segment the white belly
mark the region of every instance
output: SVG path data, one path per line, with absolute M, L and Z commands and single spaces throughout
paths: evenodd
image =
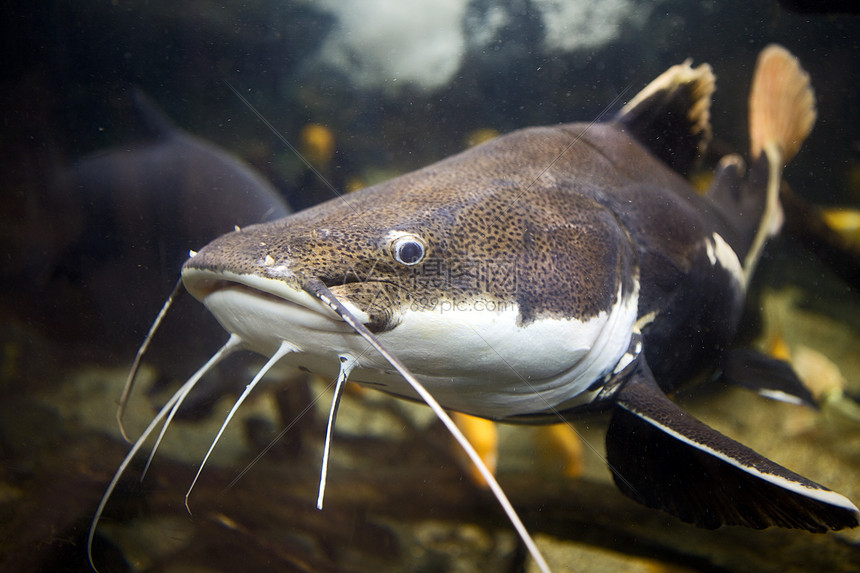
M 635 292 L 625 300 L 619 295 L 613 308 L 588 320 L 545 318 L 522 326 L 517 324 L 518 310 L 512 303 L 501 307 L 477 303 L 455 306 L 441 304 L 427 311 L 406 310 L 396 328 L 377 335 L 384 346 L 403 362 L 444 407 L 495 419 L 545 411 L 584 393 L 591 384 L 610 372 L 627 350 L 637 315 L 637 296 Z M 239 288 L 225 288 L 206 295 L 204 303 L 227 331 L 239 335 L 251 349 L 270 356 L 284 339 L 300 350 L 284 359 L 325 376 L 337 376 L 340 355 L 354 356 L 358 365 L 349 379 L 378 387 L 391 393 L 417 399 L 416 394 L 385 360 L 343 322 L 314 310 Z

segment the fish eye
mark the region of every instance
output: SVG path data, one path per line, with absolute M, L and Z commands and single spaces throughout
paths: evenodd
M 425 252 L 425 248 L 423 244 L 417 237 L 410 235 L 405 235 L 396 239 L 393 245 L 393 253 L 395 260 L 402 264 L 409 266 L 417 264 L 424 258 Z

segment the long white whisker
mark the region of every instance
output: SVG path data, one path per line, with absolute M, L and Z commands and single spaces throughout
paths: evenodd
M 187 394 L 188 390 L 196 384 L 202 376 L 224 358 L 242 346 L 243 342 L 237 335 L 232 335 L 229 339 L 199 370 L 194 373 L 160 410 L 134 444 L 118 468 L 101 499 L 90 527 L 87 540 L 87 556 L 94 571 L 98 571 L 93 560 L 92 547 L 95 531 L 108 501 L 125 471 L 135 456 L 153 431 L 169 412 L 173 411 L 175 405 L 182 395 Z
M 286 425 L 254 459 L 224 488 L 225 492 L 235 486 L 242 477 L 297 423 L 307 412 L 311 410 L 327 391 L 337 383 L 337 379 L 328 384 L 325 389 L 316 395 L 299 413 L 290 423 Z M 367 346 L 365 350 L 355 359 L 357 363 L 371 347 Z
M 332 434 L 337 412 L 344 387 L 349 375 L 357 363 L 357 359 L 349 355 L 342 355 L 340 358 L 340 370 L 336 381 L 325 438 L 317 504 L 317 509 L 322 510 L 325 489 L 327 477 L 327 472 Z
M 443 423 L 470 459 L 485 480 L 542 573 L 550 573 L 550 569 L 536 544 L 530 535 L 501 487 L 478 453 L 438 402 L 402 363 L 384 347 L 368 328 L 356 319 L 350 312 L 329 290 L 319 279 L 311 279 L 304 285 L 304 289 L 315 296 L 335 312 L 387 360 L 403 377 Z
M 248 463 L 244 469 L 224 488 L 224 492 L 229 490 L 238 483 L 238 482 L 256 463 L 260 461 L 265 454 L 288 432 L 296 425 L 305 414 L 311 410 L 330 387 L 334 385 L 332 381 L 325 389 L 318 394 L 298 413 L 270 442 L 252 461 Z
M 283 340 L 281 344 L 277 350 L 246 387 L 229 412 L 201 463 L 195 476 L 185 496 L 185 505 L 189 514 L 191 514 L 188 500 L 191 493 L 202 472 L 203 468 L 221 437 L 227 426 L 240 406 L 263 377 L 271 368 L 276 363 L 287 354 L 292 352 L 299 351 L 297 347 Z
M 124 414 L 143 355 L 146 353 L 155 333 L 161 324 L 167 312 L 172 305 L 185 291 L 183 283 L 180 278 L 177 282 L 152 324 L 144 340 L 138 349 L 124 385 L 118 404 L 116 415 L 118 425 L 122 436 L 127 442 L 131 441 L 126 433 L 123 421 Z
M 197 377 L 194 384 L 185 384 L 174 396 L 174 402 L 158 435 L 141 474 L 140 480 L 143 481 L 150 467 L 156 453 L 165 435 L 167 430 L 176 414 L 184 401 L 193 389 L 200 377 Z M 231 335 L 232 338 L 237 335 Z
M 140 477 L 140 481 L 144 480 L 147 474 L 156 453 L 166 433 L 166 431 L 179 408 L 187 396 L 199 380 L 199 378 L 192 384 L 185 384 L 175 393 L 170 402 L 172 405 L 165 421 L 160 430 L 153 446 L 148 456 Z

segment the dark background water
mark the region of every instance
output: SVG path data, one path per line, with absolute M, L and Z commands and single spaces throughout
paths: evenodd
M 860 200 L 860 17 L 848 14 L 794 12 L 773 1 L 692 2 L 684 0 L 628 3 L 613 40 L 569 51 L 548 46 L 542 3 L 532 0 L 470 0 L 456 23 L 462 47 L 448 79 L 429 87 L 392 78 L 364 83 L 319 56 L 342 32 L 331 4 L 280 0 L 234 2 L 154 0 L 3 2 L 0 153 L 3 181 L 0 195 L 0 308 L 6 326 L 2 334 L 0 469 L 0 563 L 23 563 L 26 570 L 87 570 L 79 548 L 98 496 L 126 449 L 106 430 L 81 430 L 80 418 L 96 414 L 61 408 L 86 394 L 74 373 L 85 364 L 126 365 L 174 279 L 184 254 L 212 237 L 198 235 L 181 245 L 160 217 L 137 217 L 159 237 L 144 246 L 153 257 L 139 275 L 114 269 L 135 267 L 137 252 L 120 249 L 113 241 L 123 228 L 117 215 L 129 204 L 129 185 L 118 185 L 109 200 L 84 190 L 58 192 L 55 181 L 99 153 L 146 144 L 151 134 L 134 102 L 134 89 L 142 90 L 181 129 L 214 143 L 251 164 L 296 210 L 331 197 L 333 193 L 229 89 L 228 82 L 244 95 L 286 140 L 299 147 L 302 127 L 319 122 L 335 136 L 336 154 L 316 167 L 337 190 L 414 169 L 463 149 L 470 133 L 483 127 L 505 132 L 521 127 L 605 118 L 666 68 L 687 58 L 712 64 L 718 80 L 711 117 L 718 145 L 744 150 L 747 145 L 746 99 L 756 55 L 767 43 L 779 42 L 796 54 L 811 75 L 818 99 L 819 123 L 786 174 L 795 191 L 813 203 L 857 205 Z M 261 561 L 291 570 L 343 570 L 361 548 L 383 539 L 393 555 L 397 530 L 386 521 L 430 515 L 476 522 L 494 532 L 501 519 L 460 514 L 473 490 L 460 490 L 461 477 L 449 462 L 421 503 L 390 483 L 390 476 L 371 472 L 360 481 L 369 491 L 389 489 L 393 505 L 410 506 L 367 521 L 368 504 L 363 498 L 322 518 L 303 504 L 314 499 L 315 457 L 301 483 L 291 476 L 277 519 L 297 519 L 306 530 L 288 537 L 244 539 L 234 531 L 224 542 L 224 522 L 210 518 L 205 549 L 184 549 L 183 563 L 204 562 L 213 569 L 243 564 L 237 555 L 216 557 L 215 545 L 242 539 Z M 433 439 L 426 459 L 407 450 L 397 464 L 366 442 L 350 444 L 380 468 L 390 463 L 405 484 L 422 480 L 421 462 L 437 469 Z M 173 489 L 152 500 L 136 490 L 121 498 L 111 517 L 119 522 L 147 505 L 155 515 L 182 516 L 181 493 Z M 658 543 L 625 537 L 607 523 L 588 534 L 588 520 L 580 515 L 575 535 L 603 546 L 631 545 L 645 554 Z M 190 328 L 165 345 L 178 371 L 199 363 L 201 354 L 188 348 L 189 339 L 211 348 L 211 339 Z M 233 496 L 224 514 L 263 524 L 263 518 L 240 513 L 262 503 L 246 491 Z M 743 534 L 706 538 L 684 530 L 685 537 L 712 548 L 695 555 L 719 555 L 719 542 L 742 544 Z M 188 467 L 171 463 L 150 484 L 187 483 Z M 196 201 L 211 216 L 233 216 L 235 208 L 215 200 Z M 586 503 L 609 490 L 586 487 L 563 495 Z M 214 497 L 232 476 L 214 469 L 213 482 L 200 486 Z M 119 571 L 126 566 L 106 540 L 100 554 Z M 451 558 L 442 547 L 424 561 L 442 570 Z M 368 1 L 361 24 L 371 29 L 387 15 L 372 12 Z M 360 47 L 352 55 L 355 70 L 372 69 Z M 259 484 L 273 488 L 285 478 L 261 471 Z M 162 198 L 172 216 L 180 212 L 181 196 Z M 350 548 L 327 561 L 318 556 L 332 550 L 326 543 Z M 105 410 L 111 419 L 116 386 L 112 380 Z M 556 535 L 561 526 L 543 524 L 533 515 L 532 524 Z M 501 17 L 506 23 L 486 36 L 486 23 Z M 148 565 L 154 570 L 169 570 L 172 557 Z M 398 571 L 399 557 L 374 556 Z M 839 285 L 840 296 L 857 298 L 853 288 Z M 660 557 L 684 561 L 669 550 L 659 549 Z M 770 537 L 774 547 L 796 538 Z M 719 566 L 700 556 L 703 571 Z M 585 34 L 572 20 L 570 35 Z M 821 550 L 836 555 L 837 541 Z M 415 44 L 428 42 L 416 29 Z M 490 544 L 511 544 L 491 536 Z
M 567 52 L 547 48 L 538 2 L 474 0 L 468 3 L 461 25 L 465 42 L 460 63 L 450 80 L 426 90 L 409 83 L 392 94 L 386 86 L 359 87 L 343 72 L 314 59 L 323 45 L 339 32 L 336 16 L 311 3 L 264 0 L 231 3 L 159 1 L 7 3 L 3 97 L 8 135 L 34 135 L 65 161 L 125 140 L 133 122 L 128 93 L 131 86 L 141 87 L 180 125 L 248 158 L 299 206 L 323 197 L 306 197 L 322 185 L 297 173 L 289 150 L 256 121 L 223 83 L 229 81 L 242 91 L 289 141 L 297 142 L 300 127 L 311 122 L 323 123 L 335 133 L 339 151 L 332 176 L 335 182 L 369 167 L 409 170 L 460 150 L 469 131 L 484 126 L 504 132 L 524 126 L 593 119 L 615 100 L 614 109 L 660 72 L 688 57 L 712 64 L 719 79 L 713 116 L 716 135 L 741 149 L 746 147 L 746 94 L 756 53 L 769 42 L 781 42 L 798 56 L 810 72 L 819 100 L 820 118 L 815 132 L 791 173 L 794 186 L 819 203 L 852 201 L 851 168 L 857 164 L 858 86 L 858 21 L 857 16 L 790 12 L 774 1 L 687 2 L 670 0 L 637 5 L 646 15 L 641 23 L 620 22 L 618 37 L 601 46 Z M 503 10 L 508 22 L 488 41 L 476 42 L 470 23 L 485 21 L 493 9 Z M 14 182 L 15 166 L 6 166 Z

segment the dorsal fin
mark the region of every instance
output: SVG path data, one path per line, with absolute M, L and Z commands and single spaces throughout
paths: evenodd
M 695 68 L 690 67 L 692 60 L 688 59 L 684 63 L 673 66 L 654 80 L 634 97 L 614 118 L 645 147 L 679 173 L 685 176 L 689 173 L 698 157 L 704 152 L 711 138 L 710 113 L 711 96 L 715 88 L 715 77 L 709 64 L 702 64 Z
M 177 134 L 180 130 L 167 115 L 138 87 L 132 88 L 132 99 L 135 111 L 137 113 L 139 136 L 145 140 L 159 141 L 164 140 Z

